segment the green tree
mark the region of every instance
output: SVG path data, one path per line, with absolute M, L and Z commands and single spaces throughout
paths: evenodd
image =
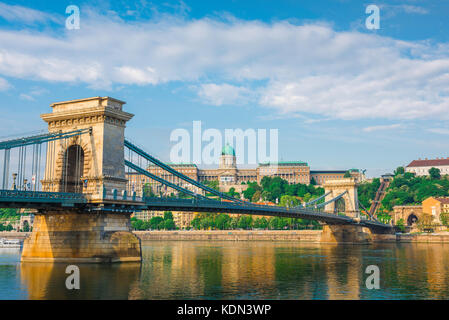
M 284 195 L 282 196 L 281 196 L 279 205 L 281 206 L 288 207 L 293 207 L 299 205 L 299 202 L 297 198 L 293 196 L 288 195 Z
M 240 198 L 240 194 L 237 192 L 236 192 L 234 187 L 231 187 L 227 193 L 230 196 L 236 198 Z
M 433 167 L 428 171 L 431 178 L 434 179 L 440 179 L 441 177 L 440 169 Z
M 229 215 L 225 214 L 220 214 L 216 216 L 214 224 L 217 229 L 222 230 L 229 228 L 230 221 L 231 219 Z
M 170 220 L 169 219 L 173 220 L 173 215 L 171 211 L 165 211 L 164 214 L 164 218 L 162 219 L 166 220 Z
M 443 225 L 445 226 L 449 226 L 449 214 L 447 213 L 441 213 L 440 215 L 440 219 Z
M 261 192 L 262 191 L 258 190 L 256 191 L 255 191 L 251 199 L 252 202 L 256 202 L 260 201 L 261 196 Z
M 405 230 L 405 226 L 404 219 L 400 218 L 402 219 L 399 219 L 396 223 L 396 227 L 402 232 L 406 231 Z
M 173 220 L 174 219 L 167 219 L 165 220 L 164 221 L 164 229 L 168 230 L 172 230 L 176 229 L 176 226 Z
M 158 216 L 154 217 L 152 217 L 149 222 L 150 228 L 154 230 L 159 229 L 159 227 L 164 220 L 162 217 Z
M 254 222 L 254 228 L 260 229 L 264 229 L 268 228 L 268 222 L 266 218 L 264 217 L 260 218 L 257 218 Z
M 137 220 L 131 221 L 131 223 L 132 227 L 136 230 L 143 230 L 143 221 L 138 219 L 135 219 Z
M 351 175 L 349 171 L 346 171 L 343 177 L 346 178 L 351 178 Z
M 253 225 L 253 221 L 252 216 L 245 215 L 241 215 L 238 221 L 238 228 L 245 229 L 251 229 Z

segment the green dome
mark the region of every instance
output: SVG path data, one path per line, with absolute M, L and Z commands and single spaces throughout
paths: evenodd
M 222 154 L 223 155 L 230 155 L 235 156 L 235 152 L 233 148 L 228 144 L 227 144 L 223 147 L 221 155 Z

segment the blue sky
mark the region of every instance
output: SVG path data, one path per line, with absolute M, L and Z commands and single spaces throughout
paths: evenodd
M 162 160 L 168 160 L 171 146 L 169 133 L 178 128 L 191 129 L 193 120 L 201 120 L 204 128 L 279 129 L 279 157 L 283 160 L 305 160 L 314 169 L 366 168 L 368 176 L 377 176 L 417 158 L 449 157 L 449 34 L 448 29 L 449 1 L 393 1 L 375 2 L 353 1 L 245 1 L 5 1 L 0 3 L 0 108 L 1 116 L 0 137 L 45 129 L 45 124 L 38 115 L 50 111 L 49 103 L 91 96 L 110 96 L 126 101 L 125 110 L 136 114 L 126 129 L 126 134 Z M 66 7 L 73 4 L 80 8 L 80 30 L 65 30 Z M 365 7 L 375 3 L 380 9 L 380 30 L 367 30 Z

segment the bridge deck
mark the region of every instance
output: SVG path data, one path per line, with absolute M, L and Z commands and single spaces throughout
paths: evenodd
M 357 222 L 351 217 L 322 212 L 306 208 L 288 208 L 277 206 L 260 205 L 247 202 L 239 203 L 215 200 L 182 199 L 176 198 L 146 198 L 144 203 L 140 202 L 123 204 L 123 202 L 112 203 L 109 201 L 106 203 L 92 203 L 88 202 L 84 195 L 75 193 L 42 192 L 11 190 L 0 190 L 0 207 L 7 208 L 33 208 L 37 209 L 75 207 L 89 211 L 97 211 L 102 210 L 106 211 L 129 212 L 146 210 L 200 212 L 220 212 L 234 214 L 242 214 L 272 216 L 304 219 L 321 221 L 330 224 L 357 224 L 373 228 L 391 228 L 391 226 L 376 221 L 364 220 Z

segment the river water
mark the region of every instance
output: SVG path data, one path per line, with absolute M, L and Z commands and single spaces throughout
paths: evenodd
M 143 262 L 138 264 L 133 263 L 108 265 L 80 264 L 80 290 L 68 290 L 65 285 L 66 277 L 65 264 L 20 264 L 20 252 L 16 249 L 0 249 L 0 299 L 449 299 L 449 244 L 397 244 L 341 245 L 259 241 L 237 242 L 225 242 L 149 241 L 143 243 Z M 370 265 L 378 266 L 380 273 L 380 289 L 370 289 L 366 288 L 366 268 Z

